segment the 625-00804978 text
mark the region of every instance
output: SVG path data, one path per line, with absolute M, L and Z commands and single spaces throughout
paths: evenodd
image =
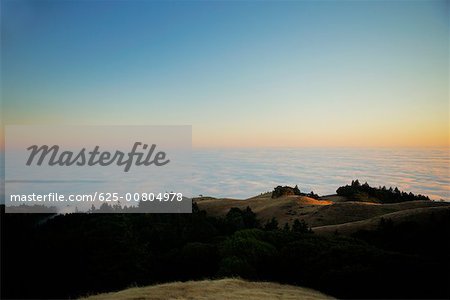
M 10 202 L 93 202 L 97 201 L 102 202 L 115 202 L 123 200 L 129 202 L 149 201 L 152 202 L 171 202 L 176 201 L 181 202 L 184 198 L 182 193 L 171 192 L 159 193 L 126 193 L 122 194 L 114 192 L 97 192 L 89 194 L 69 194 L 68 196 L 58 193 L 38 194 L 34 193 L 30 194 L 10 194 Z

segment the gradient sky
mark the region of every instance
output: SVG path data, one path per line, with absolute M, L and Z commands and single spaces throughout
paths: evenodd
M 186 2 L 138 1 L 15 1 L 1 0 L 2 111 L 4 124 L 38 124 L 193 125 L 193 145 L 199 147 L 286 146 L 449 146 L 449 1 L 369 1 L 353 2 L 319 1 L 309 2 L 231 1 L 227 2 L 207 1 Z

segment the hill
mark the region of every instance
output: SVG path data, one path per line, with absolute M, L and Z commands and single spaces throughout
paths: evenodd
M 268 282 L 253 282 L 237 279 L 221 279 L 219 280 L 187 281 L 188 282 L 175 282 L 144 287 L 140 287 L 132 288 L 117 292 L 101 294 L 88 297 L 89 300 L 110 300 L 119 299 L 124 300 L 139 299 L 143 300 L 176 299 L 180 300 L 187 299 L 226 299 L 230 300 L 275 299 L 332 299 L 332 298 L 316 291 L 305 288 Z
M 326 234 L 336 233 L 350 235 L 362 230 L 371 231 L 379 229 L 380 223 L 382 219 L 391 222 L 397 226 L 400 224 L 405 224 L 408 222 L 416 222 L 420 223 L 422 227 L 428 227 L 429 223 L 433 222 L 438 218 L 442 219 L 445 218 L 450 218 L 450 206 L 446 205 L 445 206 L 431 207 L 414 208 L 402 210 L 396 212 L 385 214 L 364 220 L 334 225 L 330 225 L 314 227 L 313 230 L 315 233 Z
M 231 207 L 236 207 L 244 210 L 248 205 L 252 210 L 263 223 L 274 217 L 282 224 L 286 223 L 291 223 L 296 219 L 303 219 L 307 216 L 314 214 L 321 206 L 325 206 L 333 204 L 331 201 L 323 200 L 317 200 L 309 197 L 292 195 L 272 199 L 270 194 L 267 193 L 244 200 L 234 199 L 218 199 L 214 198 L 202 199 L 197 198 L 193 199 L 201 210 L 205 210 L 209 214 L 216 217 L 225 216 Z
M 1 269 L 7 276 L 2 276 L 2 299 L 70 299 L 97 294 L 97 299 L 135 299 L 162 298 L 201 299 L 200 294 L 212 298 L 248 298 L 247 294 L 257 295 L 258 299 L 288 298 L 291 294 L 269 283 L 256 283 L 263 281 L 293 285 L 299 288 L 306 287 L 343 299 L 391 298 L 406 298 L 449 299 L 448 278 L 450 244 L 448 240 L 450 229 L 448 204 L 429 201 L 411 201 L 395 204 L 380 204 L 342 201 L 334 203 L 329 199 L 316 199 L 303 195 L 285 195 L 272 199 L 268 193 L 245 200 L 198 198 L 191 214 L 102 214 L 84 213 L 57 215 L 49 219 L 48 215 L 32 214 L 2 214 L 3 229 L 2 244 L 10 245 L 4 249 L 7 259 Z M 358 230 L 353 234 L 331 234 L 311 232 L 303 222 L 294 222 L 291 227 L 272 221 L 267 224 L 258 223 L 254 212 L 246 208 L 249 203 L 260 217 L 271 218 L 275 213 L 286 218 L 297 218 L 301 214 L 311 222 L 316 222 L 318 227 L 333 224 L 357 223 L 354 218 L 372 218 L 384 216 L 370 223 L 376 230 Z M 251 282 L 243 287 L 216 280 L 195 282 L 189 280 L 197 280 L 242 277 Z M 25 283 L 17 280 L 23 273 L 34 279 Z M 212 212 L 226 215 L 222 218 L 211 216 Z M 48 268 L 48 264 L 53 261 L 63 262 Z M 124 290 L 131 286 L 142 286 L 145 288 Z M 207 207 L 211 213 L 205 213 L 199 206 Z M 48 288 L 48 278 L 52 278 L 52 289 Z M 292 298 L 308 298 L 293 293 Z M 229 208 L 240 204 L 243 210 Z M 123 292 L 107 294 L 99 294 L 118 290 Z M 162 282 L 175 282 L 171 284 L 157 285 Z M 33 255 L 28 255 L 29 249 L 33 249 Z M 329 229 L 327 233 L 334 233 L 335 229 Z
M 305 196 L 290 195 L 280 197 L 275 199 L 271 198 L 271 193 L 267 193 L 246 199 L 212 198 L 213 197 L 195 198 L 193 200 L 201 210 L 205 210 L 209 215 L 217 217 L 225 216 L 232 206 L 243 209 L 250 207 L 260 221 L 264 223 L 275 217 L 282 226 L 285 223 L 292 224 L 295 219 L 305 220 L 307 224 L 313 227 L 342 224 L 356 221 L 360 221 L 390 213 L 396 212 L 409 209 L 435 207 L 445 207 L 450 205 L 450 203 L 425 200 L 408 201 L 399 203 L 379 204 L 381 203 L 354 201 L 350 201 L 344 197 L 335 195 L 326 196 L 315 199 Z

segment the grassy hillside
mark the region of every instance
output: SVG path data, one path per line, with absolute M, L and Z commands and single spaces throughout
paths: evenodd
M 437 218 L 450 218 L 450 206 L 446 205 L 445 206 L 433 207 L 412 208 L 382 215 L 364 220 L 335 225 L 331 225 L 314 227 L 313 230 L 316 233 L 326 234 L 329 233 L 336 233 L 350 235 L 362 230 L 372 231 L 378 229 L 381 219 L 388 220 L 397 225 L 409 222 L 419 222 L 422 226 L 426 226 Z
M 244 200 L 234 199 L 223 199 L 207 197 L 194 199 L 200 209 L 205 210 L 209 215 L 217 217 L 225 216 L 231 207 L 237 207 L 244 210 L 248 205 L 256 215 L 264 224 L 274 216 L 282 226 L 286 222 L 290 224 L 296 219 L 304 220 L 312 227 L 341 224 L 351 222 L 364 220 L 386 214 L 414 208 L 443 207 L 449 206 L 450 204 L 446 202 L 424 201 L 411 201 L 399 203 L 387 204 L 380 204 L 369 202 L 346 201 L 339 196 L 334 195 L 322 197 L 318 200 L 304 196 L 288 196 L 272 199 L 270 192 Z
M 253 282 L 236 279 L 223 279 L 219 280 L 208 280 L 198 281 L 178 282 L 142 287 L 132 288 L 117 292 L 101 294 L 85 298 L 91 300 L 128 300 L 136 299 L 145 300 L 176 299 L 180 300 L 187 299 L 195 299 L 199 300 L 206 299 L 248 300 L 281 299 L 303 299 L 307 300 L 320 299 L 332 299 L 332 298 L 311 289 L 268 282 Z
M 209 214 L 213 216 L 218 217 L 226 215 L 230 208 L 235 207 L 245 209 L 248 205 L 262 222 L 269 220 L 274 217 L 282 224 L 287 223 L 285 222 L 291 223 L 296 219 L 302 219 L 306 216 L 314 214 L 318 209 L 319 207 L 332 204 L 332 201 L 322 201 L 303 196 L 286 196 L 275 199 L 271 199 L 270 195 L 265 194 L 245 200 L 231 199 L 194 199 L 198 205 L 200 209 L 204 210 Z

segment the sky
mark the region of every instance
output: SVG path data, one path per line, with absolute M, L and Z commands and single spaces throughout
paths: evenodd
M 449 1 L 443 1 L 119 1 L 41 1 L 1 0 L 1 91 L 3 124 L 162 125 L 193 125 L 193 147 L 449 147 Z

